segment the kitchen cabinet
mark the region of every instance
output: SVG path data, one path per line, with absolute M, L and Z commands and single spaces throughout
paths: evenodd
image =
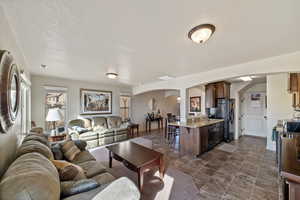
M 292 73 L 290 74 L 289 85 L 289 90 L 292 94 L 292 103 L 293 101 L 292 105 L 294 108 L 299 109 L 300 107 L 300 73 Z
M 216 100 L 219 98 L 225 98 L 229 99 L 230 97 L 230 83 L 223 81 L 221 82 L 211 83 L 205 86 L 205 102 L 206 108 L 211 108 L 216 107 Z
M 214 84 L 210 84 L 205 87 L 205 98 L 206 108 L 211 108 L 216 107 L 216 91 L 215 91 L 216 89 Z

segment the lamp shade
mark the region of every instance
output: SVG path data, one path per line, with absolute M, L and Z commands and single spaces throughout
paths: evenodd
M 46 119 L 46 121 L 51 121 L 49 122 L 53 121 L 51 122 L 55 121 L 59 121 L 63 119 L 62 116 L 62 115 L 59 109 L 57 108 L 52 108 L 54 109 L 49 109 Z

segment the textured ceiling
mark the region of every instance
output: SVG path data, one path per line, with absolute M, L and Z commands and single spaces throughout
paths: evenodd
M 224 1 L 216 0 L 192 0 L 188 1 L 176 0 L 153 0 L 149 1 L 133 0 L 110 1 L 98 0 L 1 0 L 6 14 L 28 63 L 30 71 L 34 74 L 48 75 L 78 80 L 97 81 L 106 83 L 135 85 L 157 81 L 159 76 L 168 75 L 176 77 L 211 70 L 217 68 L 300 50 L 300 25 L 299 0 L 228 0 Z M 193 27 L 202 23 L 213 23 L 216 27 L 216 32 L 210 40 L 203 45 L 193 44 L 187 37 L 188 31 Z M 109 80 L 103 75 L 109 70 L 116 71 L 120 74 L 119 80 Z M 45 70 L 40 68 L 40 64 L 45 64 L 49 67 Z

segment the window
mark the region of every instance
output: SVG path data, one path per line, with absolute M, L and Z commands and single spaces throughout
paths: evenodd
M 50 122 L 46 121 L 46 119 L 49 109 L 56 108 L 58 108 L 62 116 L 62 120 L 55 122 L 55 127 L 60 128 L 65 127 L 65 126 L 67 119 L 67 90 L 66 88 L 54 87 L 45 87 L 46 91 L 45 98 L 45 130 L 48 131 L 53 129 L 53 122 Z
M 122 118 L 123 121 L 126 121 L 130 119 L 130 110 L 131 100 L 130 96 L 121 95 L 120 98 L 120 114 Z

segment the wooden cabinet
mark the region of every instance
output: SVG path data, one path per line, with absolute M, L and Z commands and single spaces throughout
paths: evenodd
M 205 100 L 206 108 L 209 108 L 216 107 L 216 91 L 215 91 L 216 89 L 214 84 L 210 84 L 205 87 Z
M 289 86 L 289 90 L 292 94 L 292 99 L 293 101 L 292 106 L 295 108 L 300 108 L 300 73 L 291 73 L 290 75 Z
M 213 83 L 206 85 L 205 89 L 206 93 L 205 96 L 206 108 L 211 108 L 216 107 L 216 99 L 221 98 L 230 98 L 230 83 L 226 82 L 222 81 L 224 82 L 219 82 Z
M 204 152 L 208 151 L 208 126 L 204 126 L 206 127 L 202 127 L 200 131 L 201 135 L 201 145 L 200 149 L 201 147 L 200 153 L 206 153 Z

